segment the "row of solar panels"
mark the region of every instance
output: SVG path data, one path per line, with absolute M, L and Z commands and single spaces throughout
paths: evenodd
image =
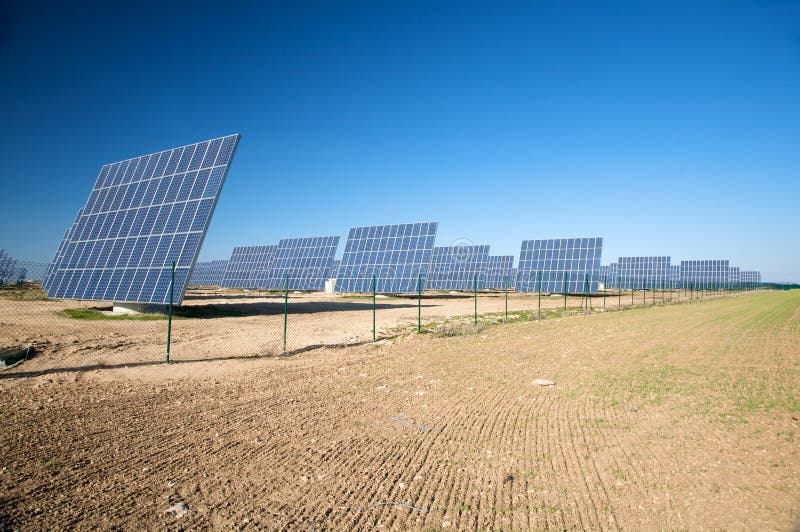
M 174 302 L 180 304 L 241 136 L 234 134 L 102 166 L 89 197 L 65 234 L 41 283 L 50 297 L 125 302 L 168 303 L 174 265 Z M 326 279 L 336 277 L 336 291 L 398 293 L 421 289 L 466 290 L 477 288 L 503 287 L 513 277 L 515 291 L 578 292 L 598 292 L 602 238 L 583 238 L 523 241 L 517 273 L 512 270 L 513 256 L 489 258 L 487 246 L 433 247 L 438 226 L 436 222 L 351 228 L 340 265 L 333 260 L 340 237 L 284 239 L 274 246 L 236 247 L 222 274 L 222 286 L 278 289 L 288 287 L 295 290 L 323 290 Z M 198 269 L 198 285 L 217 278 L 223 266 L 219 263 Z
M 652 256 L 648 257 L 619 257 L 618 261 L 607 266 L 600 266 L 600 280 L 607 289 L 664 289 L 687 288 L 707 289 L 736 288 L 754 286 L 761 283 L 761 273 L 755 270 L 744 270 L 730 265 L 728 260 L 692 260 L 682 261 L 677 265 L 672 265 L 670 256 Z

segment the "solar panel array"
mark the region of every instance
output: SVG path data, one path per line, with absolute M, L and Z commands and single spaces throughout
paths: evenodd
M 228 264 L 228 260 L 214 260 L 212 261 L 197 262 L 190 278 L 189 284 L 197 286 L 222 286 L 223 278 Z
M 284 239 L 280 240 L 268 272 L 266 288 L 271 289 L 281 289 L 286 287 L 288 282 L 288 290 L 324 290 L 326 281 L 330 276 L 339 240 L 338 236 Z
M 513 269 L 513 264 L 514 256 L 510 255 L 490 256 L 488 257 L 483 287 L 489 289 L 502 289 L 512 287 L 515 280 Z
M 417 291 L 420 276 L 424 289 L 438 226 L 437 222 L 418 223 L 378 226 L 356 227 L 350 229 L 338 275 L 335 288 L 336 292 L 346 292 L 363 293 L 372 291 L 372 280 L 374 275 L 376 281 L 376 291 L 383 293 L 408 293 Z
M 484 284 L 488 260 L 489 245 L 456 245 L 458 246 L 434 247 L 426 287 L 433 290 L 443 290 L 466 291 L 483 288 Z
M 600 263 L 602 251 L 602 237 L 592 238 L 552 239 L 544 240 L 527 240 L 522 242 L 515 291 L 520 292 L 537 292 L 540 288 L 544 292 L 554 292 L 583 293 L 588 286 L 588 291 L 595 294 L 598 290 Z
M 680 265 L 681 271 L 681 280 L 685 287 L 696 289 L 716 289 L 727 288 L 729 280 L 729 260 L 690 260 L 688 261 L 681 261 Z
M 195 262 L 240 136 L 236 134 L 109 164 L 103 166 L 87 202 L 76 220 L 75 226 L 48 280 L 48 297 L 126 302 L 169 303 L 171 267 L 173 260 L 176 265 L 174 291 L 176 304 L 182 301 L 189 274 Z
M 617 282 L 618 288 L 627 289 L 666 289 L 669 285 L 669 275 L 671 258 L 667 256 L 652 256 L 648 257 L 618 257 Z
M 248 289 L 267 288 L 269 272 L 277 250 L 277 245 L 266 245 L 262 246 L 247 246 L 235 247 L 225 269 L 221 286 L 231 288 L 244 288 Z

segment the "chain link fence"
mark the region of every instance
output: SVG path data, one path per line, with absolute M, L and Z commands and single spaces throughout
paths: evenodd
M 110 303 L 48 299 L 38 283 L 18 283 L 0 286 L 0 348 L 6 375 L 52 371 L 83 371 L 98 368 L 165 363 L 168 350 L 170 363 L 261 356 L 289 356 L 309 349 L 386 341 L 401 335 L 413 334 L 447 336 L 470 334 L 487 327 L 522 321 L 700 301 L 756 290 L 756 286 L 740 286 L 728 289 L 701 289 L 689 286 L 664 289 L 626 290 L 601 289 L 596 293 L 515 293 L 511 281 L 502 289 L 479 291 L 477 279 L 471 292 L 424 292 L 398 295 L 373 293 L 349 294 L 282 290 L 274 291 L 192 286 L 188 289 L 181 306 L 175 306 L 170 319 L 169 312 L 115 314 Z

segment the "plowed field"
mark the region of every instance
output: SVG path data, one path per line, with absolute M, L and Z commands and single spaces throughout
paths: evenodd
M 0 475 L 0 528 L 139 528 L 365 529 L 370 528 L 619 529 L 791 529 L 800 516 L 800 291 L 748 294 L 697 303 L 516 323 L 455 337 L 406 336 L 372 345 L 316 349 L 291 356 L 204 361 L 42 373 L 0 373 L 2 469 Z M 163 513 L 177 501 L 190 508 L 182 518 Z M 535 384 L 536 378 L 552 379 L 554 387 Z

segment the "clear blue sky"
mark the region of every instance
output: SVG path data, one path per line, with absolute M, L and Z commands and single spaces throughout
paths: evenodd
M 521 239 L 575 236 L 604 236 L 603 264 L 621 255 L 671 255 L 673 259 L 726 258 L 743 268 L 761 268 L 766 280 L 800 280 L 800 1 L 730 1 L 714 2 L 383 2 L 185 3 L 179 6 L 115 2 L 84 4 L 20 2 L 0 8 L 0 121 L 3 125 L 0 146 L 0 245 L 21 259 L 50 261 L 62 234 L 84 202 L 102 164 L 237 131 L 243 136 L 201 254 L 202 259 L 227 258 L 233 246 L 272 243 L 287 236 L 345 235 L 349 226 L 431 220 L 440 222 L 439 245 L 464 238 L 491 245 L 492 254 L 518 254 Z

